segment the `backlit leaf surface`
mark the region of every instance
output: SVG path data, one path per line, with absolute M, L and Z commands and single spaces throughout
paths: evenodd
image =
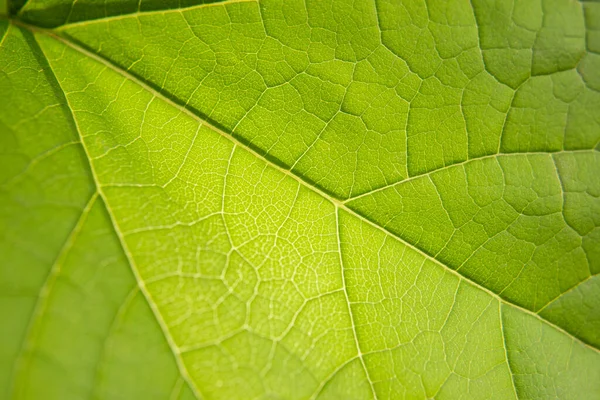
M 0 327 L 0 397 L 15 399 L 195 399 L 469 399 L 600 398 L 600 3 L 565 0 L 287 1 L 13 0 L 4 6 L 0 23 Z

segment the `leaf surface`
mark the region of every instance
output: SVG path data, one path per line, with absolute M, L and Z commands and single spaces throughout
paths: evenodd
M 107 2 L 30 0 L 10 3 L 11 20 L 0 21 L 1 169 L 0 314 L 4 321 L 0 388 L 7 398 L 451 398 L 597 398 L 600 394 L 600 204 L 600 116 L 600 8 L 595 3 L 482 1 L 422 2 L 229 1 L 213 4 L 140 1 Z

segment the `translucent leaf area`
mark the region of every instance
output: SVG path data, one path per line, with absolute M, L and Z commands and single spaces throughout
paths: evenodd
M 0 0 L 0 399 L 10 399 L 600 399 L 600 3 L 563 0 L 247 0 Z

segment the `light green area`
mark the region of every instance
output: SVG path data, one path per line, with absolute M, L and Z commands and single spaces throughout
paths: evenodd
M 135 398 L 180 399 L 376 399 L 593 398 L 600 396 L 600 163 L 600 107 L 599 5 L 558 0 L 538 2 L 422 1 L 234 1 L 213 5 L 181 2 L 118 2 L 30 0 L 17 17 L 37 26 L 64 25 L 53 33 L 0 22 L 0 278 L 1 357 L 0 397 L 19 399 Z

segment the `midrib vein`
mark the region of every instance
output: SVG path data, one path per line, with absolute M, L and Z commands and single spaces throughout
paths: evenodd
M 111 224 L 118 238 L 123 251 L 139 288 L 153 313 L 155 318 L 161 329 L 162 333 L 170 348 L 179 370 L 180 374 L 190 387 L 198 400 L 202 399 L 200 392 L 195 383 L 190 377 L 176 344 L 170 333 L 167 325 L 155 304 L 140 274 L 129 249 L 108 201 L 107 197 L 104 193 L 101 185 L 96 173 L 95 168 L 84 140 L 78 121 L 73 112 L 73 109 L 63 88 L 53 71 L 51 62 L 43 51 L 42 47 L 38 45 L 47 62 L 52 73 L 63 94 L 67 106 L 69 110 L 69 115 L 73 122 L 80 142 L 86 157 L 92 178 L 96 187 L 97 194 L 103 201 L 110 219 Z M 58 38 L 56 35 L 50 35 L 54 38 Z
M 274 169 L 295 180 L 300 184 L 357 218 L 407 246 L 459 278 L 488 294 L 499 301 L 534 317 L 595 352 L 600 354 L 600 349 L 592 345 L 532 311 L 504 299 L 494 292 L 442 263 L 421 249 L 371 220 L 358 212 L 350 208 L 342 201 L 327 193 L 323 190 L 274 162 L 231 134 L 225 131 L 204 119 L 185 106 L 178 103 L 163 93 L 157 90 L 141 79 L 117 65 L 108 59 L 83 47 L 69 38 L 61 36 L 54 31 L 42 28 L 13 19 L 12 22 L 33 32 L 46 35 L 60 42 L 86 56 L 104 65 L 125 78 L 137 84 L 163 101 L 221 135 L 247 151 Z M 93 173 L 100 195 L 105 201 L 115 229 L 125 249 L 125 243 L 122 234 L 118 231 L 116 221 L 110 210 L 94 173 Z M 86 148 L 86 155 L 91 166 L 91 159 Z M 143 291 L 149 300 L 151 298 L 144 287 Z M 126 251 L 128 258 L 132 258 L 130 254 Z M 140 280 L 136 270 L 136 279 Z M 132 265 L 132 271 L 137 269 Z M 154 312 L 155 306 L 151 304 Z

